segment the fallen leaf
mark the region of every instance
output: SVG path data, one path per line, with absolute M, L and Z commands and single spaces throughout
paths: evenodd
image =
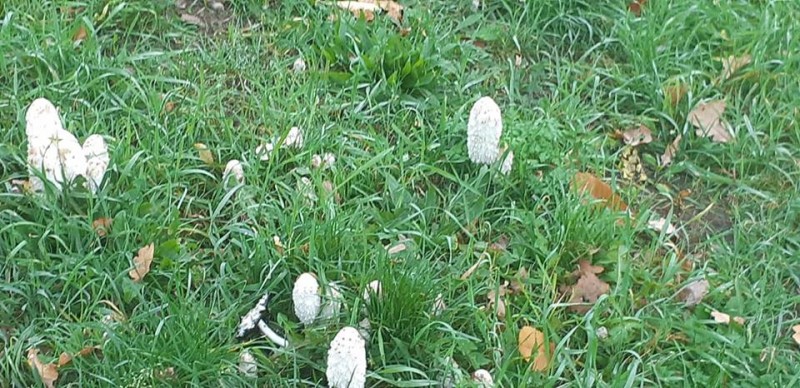
M 664 88 L 664 94 L 666 98 L 670 103 L 670 106 L 674 107 L 678 105 L 688 91 L 688 86 L 682 82 L 677 84 L 669 85 Z
M 152 243 L 140 249 L 139 250 L 137 256 L 133 260 L 135 268 L 129 271 L 129 275 L 134 282 L 140 281 L 150 270 L 150 266 L 152 262 L 155 248 L 153 243 Z
M 708 281 L 704 279 L 700 279 L 693 282 L 684 287 L 678 294 L 678 299 L 684 302 L 686 307 L 691 307 L 699 304 L 708 292 L 709 285 Z
M 194 15 L 186 13 L 182 13 L 180 17 L 183 22 L 203 28 L 205 28 L 207 25 L 202 19 Z
M 59 375 L 57 369 L 57 365 L 51 363 L 45 364 L 38 357 L 39 350 L 35 348 L 30 348 L 27 355 L 29 365 L 36 370 L 44 385 L 49 388 L 53 388 L 56 380 L 57 380 Z
M 175 109 L 176 105 L 176 103 L 172 101 L 167 101 L 164 106 L 164 108 L 165 112 L 170 113 Z
M 460 280 L 465 280 L 472 276 L 474 272 L 478 269 L 480 265 L 484 263 L 484 259 L 480 259 L 482 260 L 479 260 L 469 268 L 460 276 Z
M 646 182 L 648 178 L 643 166 L 638 149 L 627 144 L 623 149 L 620 155 L 620 171 L 623 178 L 628 181 L 642 183 Z
M 84 24 L 81 24 L 78 29 L 77 29 L 73 35 L 72 39 L 75 44 L 80 43 L 86 39 L 88 35 L 88 34 L 87 30 Z
M 92 223 L 92 227 L 93 229 L 99 237 L 105 237 L 111 230 L 113 219 L 111 218 L 107 218 L 106 217 L 95 219 Z
M 629 12 L 630 12 L 637 17 L 641 16 L 642 9 L 647 2 L 647 0 L 634 0 L 629 3 L 628 8 Z
M 735 316 L 734 315 L 733 320 L 734 322 L 740 325 L 744 325 L 746 322 L 746 321 L 743 317 Z
M 393 255 L 404 251 L 407 249 L 406 245 L 403 243 L 398 243 L 393 246 L 386 248 L 387 252 L 389 255 Z
M 571 186 L 572 190 L 576 191 L 580 194 L 588 193 L 594 198 L 601 201 L 604 206 L 615 211 L 625 211 L 628 207 L 626 203 L 612 191 L 611 187 L 590 173 L 580 172 L 574 176 Z
M 59 368 L 63 367 L 68 364 L 75 358 L 84 357 L 93 354 L 102 349 L 98 346 L 87 346 L 82 349 L 73 355 L 67 354 L 69 353 L 63 352 L 59 357 L 57 367 Z
M 660 158 L 662 168 L 670 165 L 674 157 L 678 150 L 682 137 L 679 133 L 675 138 L 672 143 L 667 146 L 664 154 Z
M 732 55 L 726 58 L 722 59 L 723 71 L 721 78 L 723 80 L 727 80 L 731 78 L 737 71 L 751 63 L 752 59 L 751 55 L 745 54 L 744 56 L 738 57 Z
M 527 363 L 535 352 L 535 356 L 530 368 L 534 371 L 540 372 L 547 370 L 550 364 L 550 359 L 555 350 L 555 346 L 551 341 L 549 344 L 549 353 L 545 347 L 545 338 L 543 333 L 539 330 L 530 326 L 523 326 L 520 330 L 518 338 L 518 348 L 520 353 Z
M 374 19 L 374 13 L 382 11 L 385 11 L 395 24 L 401 24 L 403 17 L 403 11 L 404 7 L 395 1 L 381 0 L 365 0 L 363 1 L 340 1 L 336 2 L 337 6 L 342 9 L 348 10 L 357 17 L 364 15 L 366 20 L 370 21 Z
M 213 154 L 209 148 L 205 144 L 201 143 L 194 143 L 194 148 L 199 152 L 199 157 L 202 161 L 208 165 L 212 165 L 215 161 Z
M 518 271 L 515 277 L 511 280 L 509 288 L 510 294 L 520 294 L 524 293 L 524 283 L 529 277 L 527 269 L 525 267 L 521 267 Z
M 283 255 L 285 251 L 285 246 L 283 245 L 281 240 L 279 236 L 275 235 L 273 237 L 273 243 L 276 250 L 280 255 Z
M 715 311 L 712 311 L 710 315 L 714 318 L 715 323 L 729 324 L 731 320 L 731 319 L 730 315 L 714 310 Z
M 676 232 L 676 228 L 672 224 L 667 222 L 665 218 L 662 217 L 656 220 L 652 220 L 648 222 L 648 227 L 658 232 L 666 231 L 666 235 L 671 235 Z
M 647 144 L 653 141 L 651 130 L 648 127 L 643 125 L 639 125 L 639 126 L 635 128 L 629 129 L 622 133 L 624 143 L 633 147 L 637 146 L 641 144 Z
M 597 275 L 603 272 L 604 268 L 600 266 L 594 266 L 586 260 L 579 261 L 579 269 L 573 274 L 579 277 L 575 285 L 568 288 L 570 294 L 569 303 L 576 304 L 568 308 L 574 312 L 584 314 L 590 310 L 592 306 L 600 296 L 609 292 L 610 288 L 609 284 L 600 279 Z
M 168 367 L 168 368 L 157 370 L 154 373 L 154 377 L 159 380 L 172 379 L 176 377 L 176 373 L 174 368 L 172 367 Z
M 799 345 L 800 345 L 800 324 L 792 326 L 792 331 L 793 329 L 794 333 L 792 336 L 793 340 Z
M 713 142 L 726 143 L 732 140 L 732 135 L 728 132 L 726 123 L 721 118 L 726 108 L 726 102 L 723 100 L 715 100 L 710 102 L 698 104 L 689 114 L 689 122 L 696 127 L 696 135 L 706 137 L 711 137 Z
M 495 253 L 495 254 L 507 251 L 509 239 L 506 235 L 501 235 L 497 240 L 497 241 L 490 244 L 487 249 L 490 253 Z
M 508 282 L 504 282 L 497 290 L 490 290 L 487 294 L 487 301 L 488 299 L 487 308 L 488 310 L 495 311 L 496 315 L 499 320 L 504 320 L 506 313 L 506 306 L 504 298 L 508 293 Z

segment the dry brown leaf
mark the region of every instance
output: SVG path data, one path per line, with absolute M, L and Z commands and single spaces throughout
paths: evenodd
M 167 101 L 164 106 L 164 108 L 165 112 L 170 113 L 175 109 L 176 105 L 176 103 L 172 101 Z
M 186 13 L 182 13 L 180 17 L 183 22 L 203 28 L 207 27 L 207 25 L 202 19 L 197 16 L 190 14 Z
M 796 344 L 800 345 L 800 324 L 799 324 L 797 325 L 792 326 L 793 333 L 792 337 Z
M 79 43 L 85 40 L 88 36 L 88 32 L 84 24 L 81 24 L 77 30 L 75 32 L 72 37 L 72 41 L 75 43 Z
M 679 104 L 688 91 L 688 86 L 683 83 L 668 85 L 664 89 L 664 94 L 667 100 L 670 102 L 670 106 L 675 107 Z
M 700 279 L 693 282 L 684 287 L 678 294 L 678 299 L 684 302 L 686 307 L 691 307 L 699 304 L 708 292 L 709 285 L 708 281 L 704 279 Z
M 579 277 L 575 285 L 569 287 L 570 294 L 569 303 L 576 304 L 569 307 L 571 311 L 584 314 L 591 309 L 591 305 L 595 303 L 600 296 L 609 292 L 610 286 L 605 282 L 596 276 L 603 272 L 604 268 L 600 266 L 594 266 L 586 260 L 579 261 L 579 269 L 573 274 Z
M 273 243 L 276 250 L 280 255 L 283 255 L 285 251 L 285 246 L 283 245 L 281 240 L 279 236 L 275 235 L 273 237 Z
M 641 16 L 642 9 L 645 5 L 647 2 L 647 0 L 633 0 L 629 3 L 628 8 L 629 12 L 630 12 L 637 17 Z
M 716 323 L 729 324 L 731 320 L 731 319 L 730 315 L 714 310 L 713 310 L 710 315 L 711 315 Z
M 550 359 L 555 350 L 555 346 L 551 341 L 549 344 L 549 353 L 545 347 L 545 338 L 543 333 L 539 330 L 530 326 L 523 326 L 520 330 L 518 338 L 518 348 L 520 353 L 527 363 L 536 351 L 534 359 L 531 365 L 531 370 L 539 372 L 547 370 L 550 364 Z
M 740 325 L 744 325 L 746 322 L 746 321 L 743 317 L 735 316 L 732 318 L 733 322 L 734 322 Z
M 129 271 L 129 275 L 134 282 L 140 281 L 145 275 L 149 273 L 154 254 L 155 248 L 153 242 L 139 250 L 137 256 L 133 260 L 135 268 Z
M 195 143 L 194 146 L 197 151 L 198 151 L 199 157 L 202 161 L 208 165 L 212 165 L 215 161 L 213 154 L 209 148 L 205 144 L 201 143 Z
M 509 288 L 509 292 L 512 294 L 520 294 L 524 293 L 524 283 L 529 277 L 527 269 L 525 267 L 521 267 L 518 271 L 514 279 L 511 280 Z
M 474 272 L 478 269 L 481 264 L 483 264 L 484 260 L 480 259 L 482 260 L 479 260 L 469 268 L 460 276 L 460 280 L 465 280 L 472 276 Z
M 633 147 L 637 146 L 641 144 L 647 144 L 653 141 L 651 130 L 644 125 L 640 125 L 635 128 L 629 129 L 622 133 L 624 143 Z
M 49 388 L 53 388 L 55 386 L 55 382 L 58 378 L 59 374 L 58 375 L 57 365 L 51 363 L 45 364 L 38 357 L 39 350 L 35 348 L 30 348 L 27 355 L 29 365 L 36 370 L 44 385 Z
M 696 127 L 696 135 L 706 137 L 711 137 L 713 142 L 726 143 L 732 140 L 732 135 L 728 132 L 726 123 L 722 120 L 722 116 L 726 108 L 726 102 L 723 100 L 715 100 L 705 103 L 700 103 L 690 112 L 688 117 L 691 124 Z
M 723 72 L 721 78 L 723 81 L 731 78 L 737 71 L 751 63 L 752 59 L 751 55 L 745 54 L 744 56 L 738 57 L 732 55 L 726 58 L 722 58 Z
M 600 200 L 603 205 L 608 208 L 615 211 L 624 211 L 628 208 L 626 203 L 618 196 L 613 192 L 610 186 L 590 173 L 580 172 L 574 176 L 571 186 L 573 190 L 581 194 L 588 192 L 595 199 Z
M 395 1 L 375 0 L 364 0 L 362 1 L 337 1 L 336 6 L 342 9 L 347 10 L 357 17 L 363 15 L 366 21 L 372 21 L 376 12 L 385 11 L 390 18 L 397 24 L 401 24 L 403 17 L 403 11 L 404 7 Z
M 490 244 L 487 249 L 488 252 L 496 254 L 506 251 L 508 247 L 509 239 L 506 235 L 501 235 L 497 240 L 497 241 Z
M 682 136 L 679 134 L 673 141 L 673 142 L 666 147 L 664 154 L 660 158 L 662 168 L 670 165 L 674 157 L 678 150 Z
M 387 252 L 389 255 L 393 255 L 404 251 L 407 249 L 406 245 L 403 243 L 399 243 L 387 248 L 386 247 Z
M 92 222 L 92 227 L 93 229 L 99 237 L 105 237 L 109 233 L 110 233 L 113 220 L 112 218 L 107 218 L 104 217 L 96 219 Z
M 403 17 L 403 11 L 404 7 L 395 1 L 379 0 L 374 1 L 379 5 L 396 24 L 401 24 Z
M 68 364 L 72 361 L 73 357 L 69 354 L 65 352 L 62 352 L 59 357 L 57 364 L 58 368 L 62 367 Z
M 667 222 L 665 218 L 661 217 L 659 219 L 648 221 L 648 228 L 656 231 L 660 233 L 664 230 L 667 235 L 671 235 L 676 232 L 676 228 L 672 224 Z

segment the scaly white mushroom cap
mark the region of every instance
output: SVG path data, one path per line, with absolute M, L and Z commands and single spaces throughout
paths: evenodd
M 239 364 L 238 369 L 241 374 L 248 378 L 257 378 L 257 365 L 256 361 L 254 357 L 248 349 L 244 349 L 240 354 Z
M 328 353 L 326 374 L 329 387 L 336 388 L 361 388 L 365 386 L 366 378 L 366 355 L 365 342 L 359 333 L 358 330 L 352 327 L 344 327 L 337 334 L 331 343 Z
M 495 162 L 500 154 L 499 143 L 502 132 L 502 122 L 501 111 L 499 107 L 491 97 L 481 97 L 473 106 L 470 112 L 467 131 L 467 141 L 469 158 L 476 164 L 491 164 Z
M 34 190 L 39 191 L 44 188 L 44 183 L 32 172 L 37 171 L 43 171 L 45 176 L 60 191 L 62 183 L 71 181 L 80 175 L 84 175 L 86 171 L 86 158 L 79 142 L 72 134 L 64 130 L 56 107 L 48 99 L 40 98 L 33 101 L 26 112 L 26 132 L 28 143 L 28 162 L 31 173 L 31 183 Z
M 103 179 L 110 161 L 107 145 L 102 136 L 95 134 L 88 137 L 84 142 L 82 149 L 87 162 L 85 175 L 87 188 L 94 193 L 99 187 Z
M 319 313 L 321 304 L 320 288 L 315 275 L 308 273 L 303 273 L 297 278 L 293 288 L 292 297 L 295 314 L 302 323 L 307 326 L 312 323 Z
M 493 379 L 491 375 L 487 370 L 483 369 L 479 369 L 473 372 L 472 377 L 473 381 L 480 383 L 479 385 L 487 388 L 494 387 Z
M 248 334 L 247 333 L 256 328 L 264 313 L 266 311 L 269 300 L 269 295 L 267 292 L 257 303 L 255 307 L 249 311 L 246 315 L 242 317 L 238 327 L 236 338 L 241 338 Z
M 338 316 L 340 312 L 343 297 L 338 286 L 331 281 L 328 285 L 327 291 L 325 296 L 325 300 L 319 315 L 319 318 L 325 320 L 329 320 Z
M 239 160 L 233 159 L 228 162 L 223 173 L 223 182 L 228 181 L 226 180 L 233 176 L 237 183 L 242 184 L 245 182 L 245 178 L 242 164 Z

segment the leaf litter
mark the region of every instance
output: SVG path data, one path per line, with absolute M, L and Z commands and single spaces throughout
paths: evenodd
M 689 122 L 696 128 L 696 136 L 709 137 L 715 142 L 720 143 L 726 143 L 731 141 L 733 137 L 727 129 L 728 125 L 722 118 L 726 108 L 726 102 L 723 100 L 708 101 L 710 102 L 699 103 L 688 115 Z
M 155 248 L 153 243 L 139 249 L 137 256 L 133 260 L 135 268 L 129 271 L 129 275 L 134 282 L 140 281 L 149 273 L 154 254 L 154 250 Z
M 578 280 L 574 285 L 565 287 L 565 290 L 569 296 L 570 310 L 577 313 L 584 314 L 590 310 L 592 306 L 600 296 L 608 293 L 610 289 L 609 284 L 600 279 L 597 275 L 602 273 L 605 269 L 601 266 L 592 265 L 588 260 L 580 260 L 578 270 L 573 272 L 573 276 L 577 276 Z
M 551 359 L 555 349 L 555 344 L 552 342 L 547 343 L 544 334 L 539 330 L 530 326 L 523 326 L 520 330 L 518 338 L 518 349 L 523 359 L 528 363 L 533 356 L 533 361 L 530 367 L 532 371 L 541 372 L 549 368 Z

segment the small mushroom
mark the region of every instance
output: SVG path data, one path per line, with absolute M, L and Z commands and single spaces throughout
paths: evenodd
M 254 357 L 248 349 L 244 349 L 240 354 L 238 369 L 241 374 L 248 378 L 257 378 L 257 365 L 256 361 Z
M 245 182 L 245 178 L 242 164 L 239 160 L 233 159 L 228 162 L 223 173 L 223 182 L 227 181 L 231 176 L 235 179 L 237 183 L 242 184 Z
M 372 280 L 368 285 L 364 291 L 363 296 L 365 303 L 369 303 L 371 299 L 371 295 L 376 295 L 380 301 L 382 297 L 382 283 L 378 280 Z
M 344 327 L 337 334 L 331 343 L 328 353 L 326 375 L 329 387 L 334 388 L 360 388 L 365 386 L 366 378 L 366 356 L 365 341 L 356 329 L 352 327 Z
M 101 184 L 110 161 L 108 153 L 108 148 L 106 143 L 102 136 L 96 134 L 88 136 L 83 144 L 82 149 L 87 162 L 85 175 L 86 179 L 86 186 L 91 192 L 95 193 Z
M 493 379 L 491 375 L 487 370 L 483 369 L 479 369 L 474 371 L 472 375 L 472 380 L 476 382 L 479 386 L 487 388 L 494 387 Z
M 265 143 L 258 146 L 255 151 L 256 155 L 258 156 L 261 161 L 267 161 L 269 160 L 274 149 L 274 145 L 271 143 Z
M 292 294 L 295 314 L 302 323 L 307 326 L 313 323 L 320 311 L 321 304 L 320 287 L 315 275 L 311 273 L 303 273 L 296 279 Z
M 467 130 L 467 138 L 468 154 L 471 161 L 477 164 L 483 164 L 488 165 L 494 163 L 500 155 L 499 143 L 503 128 L 502 121 L 501 111 L 499 107 L 491 97 L 481 97 L 473 106 L 470 113 Z
M 267 293 L 259 300 L 255 307 L 242 317 L 237 330 L 236 338 L 242 340 L 251 336 L 254 332 L 259 331 L 265 336 L 277 345 L 281 347 L 288 347 L 288 341 L 273 331 L 264 320 L 268 311 L 269 294 Z
M 292 127 L 283 142 L 282 147 L 287 147 L 299 149 L 303 148 L 304 142 L 304 138 L 303 131 L 298 127 Z
M 64 129 L 56 107 L 48 99 L 40 98 L 33 101 L 26 112 L 26 132 L 28 143 L 28 161 L 31 178 L 30 179 L 34 191 L 40 191 L 44 189 L 44 182 L 36 175 L 36 171 L 42 172 L 45 176 L 57 189 L 61 190 L 62 183 L 72 182 L 76 177 L 86 174 L 87 161 L 82 147 L 74 135 Z
M 306 67 L 306 63 L 302 57 L 298 57 L 293 63 L 292 68 L 293 71 L 297 73 L 301 73 L 306 71 L 307 65 Z

